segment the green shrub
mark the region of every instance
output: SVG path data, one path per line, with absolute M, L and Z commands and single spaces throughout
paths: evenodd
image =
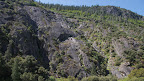
M 74 77 L 70 76 L 68 78 L 69 81 L 78 81 L 78 79 Z
M 107 76 L 103 76 L 99 77 L 99 81 L 117 81 L 117 78 L 114 76 L 109 75 Z
M 36 79 L 36 75 L 30 72 L 26 73 L 28 72 L 24 72 L 20 77 L 22 80 L 23 81 L 36 81 L 37 77 Z
M 132 70 L 130 74 L 128 76 L 129 78 L 138 77 L 136 78 L 143 77 L 144 77 L 144 68 L 139 68 L 141 69 L 136 69 Z
M 121 64 L 122 60 L 122 58 L 120 57 L 116 57 L 115 64 L 115 66 L 119 66 Z
M 116 77 L 114 77 L 110 75 L 106 76 L 100 76 L 102 77 L 94 76 L 86 77 L 81 80 L 83 81 L 117 81 Z
M 38 79 L 38 81 L 44 81 L 44 80 L 43 76 L 39 76 Z
M 144 64 L 140 63 L 135 65 L 136 69 L 144 68 Z
M 57 78 L 56 81 L 78 81 L 78 79 L 74 77 L 70 76 L 67 78 Z
M 137 78 L 135 77 L 126 81 L 144 81 L 144 77 Z
M 55 77 L 51 76 L 50 76 L 48 81 L 56 81 Z
M 86 77 L 81 80 L 83 81 L 99 81 L 99 78 L 96 76 L 89 76 L 91 77 Z
M 125 78 L 118 81 L 144 81 L 144 77 L 135 78 L 137 77 L 130 78 L 126 77 L 128 78 Z
M 32 2 L 31 1 L 30 6 L 36 6 L 36 2 Z

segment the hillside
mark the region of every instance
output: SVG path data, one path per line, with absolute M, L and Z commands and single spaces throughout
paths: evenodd
M 144 80 L 144 17 L 128 10 L 113 6 L 94 6 L 90 7 L 84 6 L 68 6 L 49 4 L 45 4 L 31 0 L 0 0 L 0 81 L 81 81 L 115 81 L 119 80 L 126 81 L 140 81 Z

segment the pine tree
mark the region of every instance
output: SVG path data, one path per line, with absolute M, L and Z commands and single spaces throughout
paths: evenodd
M 95 64 L 93 64 L 91 70 L 91 75 L 97 75 L 97 71 L 96 73 L 97 69 L 97 68 Z
M 8 46 L 7 47 L 7 51 L 5 52 L 5 56 L 6 60 L 9 60 L 11 58 L 12 54 L 12 52 L 13 40 L 10 40 Z
M 12 67 L 12 72 L 11 76 L 13 81 L 20 81 L 20 75 L 18 67 L 18 60 L 19 59 L 15 58 L 14 63 Z

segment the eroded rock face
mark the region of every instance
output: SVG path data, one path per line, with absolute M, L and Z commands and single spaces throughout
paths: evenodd
M 60 42 L 59 48 L 61 51 L 65 51 L 65 53 L 61 53 L 62 59 L 64 61 L 58 64 L 60 66 L 56 66 L 57 70 L 60 70 L 64 72 L 64 74 L 68 74 L 63 76 L 69 77 L 68 76 L 68 75 L 73 76 L 80 78 L 82 78 L 79 76 L 85 77 L 89 75 L 88 73 L 83 70 L 85 69 L 81 67 L 84 66 L 87 68 L 91 68 L 92 66 L 91 62 L 89 60 L 87 55 L 81 50 L 80 49 L 80 43 L 75 39 L 71 37 L 68 38 L 68 39 L 61 43 Z M 53 61 L 54 63 L 54 60 Z
M 13 42 L 13 50 L 12 52 L 13 56 L 17 56 L 18 54 L 23 55 L 33 55 L 39 62 L 41 64 L 47 68 L 50 72 L 50 76 L 51 75 L 58 77 L 65 77 L 72 76 L 77 77 L 80 79 L 91 75 L 91 72 L 90 74 L 92 68 L 96 69 L 97 74 L 104 71 L 100 71 L 102 67 L 108 67 L 110 72 L 114 75 L 120 78 L 126 77 L 131 71 L 133 68 L 129 66 L 129 62 L 125 62 L 124 52 L 126 49 L 130 49 L 135 47 L 137 49 L 139 45 L 139 43 L 133 39 L 129 38 L 117 38 L 113 40 L 109 39 L 111 40 L 102 39 L 107 37 L 110 33 L 112 33 L 111 27 L 108 27 L 108 29 L 104 28 L 101 26 L 96 26 L 92 23 L 80 22 L 77 19 L 67 18 L 59 14 L 38 7 L 30 6 L 26 6 L 22 5 L 24 6 L 19 6 L 13 7 L 11 8 L 15 8 L 16 12 L 9 11 L 1 13 L 2 11 L 0 13 L 0 28 L 4 25 L 4 29 L 7 29 L 8 35 L 10 35 L 10 37 L 9 37 Z M 0 44 L 2 47 L 0 48 L 3 54 L 4 54 L 7 49 L 7 45 L 9 44 L 9 40 L 7 35 L 2 33 L 1 29 L 0 34 L 8 38 L 0 38 L 1 41 L 7 41 Z M 120 64 L 119 66 L 115 66 L 115 59 L 111 56 L 112 52 L 113 51 L 117 54 L 115 55 L 118 56 L 122 58 L 123 60 Z M 112 13 L 117 15 L 115 7 L 112 7 L 107 9 L 107 13 Z M 1 2 L 0 3 L 0 8 L 5 8 L 9 7 L 9 5 L 5 3 Z M 106 58 L 110 59 L 106 65 L 106 61 L 102 61 Z M 77 27 L 73 27 L 71 24 L 75 23 Z M 100 21 L 96 21 L 96 22 L 92 20 L 91 22 L 97 23 Z M 97 54 L 100 54 L 100 58 L 99 60 Z M 109 55 L 105 55 L 109 53 L 110 53 L 110 58 Z M 114 50 L 111 50 L 112 48 L 112 46 Z M 102 64 L 103 64 L 103 66 L 99 66 Z M 93 64 L 95 64 L 94 68 L 93 65 Z M 97 33 L 99 34 L 94 34 Z M 107 44 L 110 43 L 109 45 Z
M 108 66 L 112 74 L 118 77 L 119 78 L 123 78 L 129 75 L 131 71 L 131 70 L 135 69 L 129 66 L 130 64 L 130 62 L 126 61 L 125 62 L 126 58 L 124 56 L 125 53 L 124 52 L 125 50 L 135 48 L 136 50 L 139 45 L 140 44 L 133 39 L 129 38 L 128 39 L 124 38 L 121 38 L 117 40 L 112 40 L 112 44 L 117 55 L 117 56 L 121 58 L 122 60 L 119 66 L 116 66 L 115 63 L 116 63 L 114 57 L 110 57 L 108 62 Z
M 49 62 L 51 68 L 50 69 L 51 73 L 52 71 L 51 75 L 58 76 L 56 77 L 61 76 L 65 77 L 72 76 L 78 77 L 79 75 L 79 78 L 85 77 L 89 75 L 86 71 L 83 70 L 85 69 L 81 67 L 84 66 L 87 68 L 91 68 L 92 66 L 91 62 L 89 60 L 88 56 L 81 50 L 80 49 L 80 45 L 78 41 L 73 38 L 74 37 L 78 36 L 77 35 L 76 33 L 70 30 L 70 27 L 66 21 L 65 22 L 63 18 L 61 15 L 53 13 L 54 12 L 47 11 L 36 7 L 26 6 L 24 8 L 29 15 L 32 20 L 36 23 L 38 27 L 37 30 L 37 35 L 39 40 L 43 40 L 43 45 L 42 47 L 46 50 L 48 54 L 47 55 L 50 61 Z M 59 47 L 55 46 L 59 44 Z M 55 71 L 56 73 L 56 74 L 54 73 Z
M 48 27 L 49 26 L 51 21 L 55 19 L 56 17 L 54 13 L 55 12 L 47 11 L 46 10 L 36 7 L 28 6 L 24 6 L 24 8 L 27 12 L 31 18 L 31 19 L 37 23 L 38 27 Z
M 105 7 L 95 6 L 97 7 L 93 7 L 88 10 L 88 11 L 93 10 L 97 12 L 98 11 L 99 11 L 104 12 L 104 10 L 106 14 L 110 14 L 116 16 L 122 16 L 126 18 L 131 18 L 138 19 L 143 17 L 141 16 L 133 16 L 136 14 L 130 11 L 124 10 L 126 9 L 121 9 L 117 7 L 111 6 Z M 129 17 L 127 16 L 129 13 Z M 98 9 L 99 9 L 100 10 L 98 10 Z
M 14 17 L 13 15 L 11 11 L 8 13 L 11 13 L 10 15 L 6 13 L 0 13 L 0 14 L 5 17 L 0 18 L 0 24 L 8 24 L 9 27 L 11 27 L 8 33 L 10 33 L 11 36 L 13 41 L 14 41 L 13 54 L 17 55 L 19 52 L 19 54 L 28 55 L 33 55 L 36 59 L 40 59 L 41 63 L 48 68 L 49 66 L 49 61 L 48 56 L 52 54 L 52 50 L 52 49 L 56 50 L 57 49 L 55 45 L 54 46 L 55 41 L 64 41 L 68 39 L 68 37 L 73 37 L 77 36 L 76 33 L 70 30 L 69 27 L 68 23 L 65 21 L 64 20 L 62 16 L 53 12 L 37 7 L 31 6 L 15 6 L 17 14 Z M 9 6 L 5 3 L 0 3 L 4 5 L 1 5 L 0 7 L 4 8 L 7 6 Z M 4 47 L 2 48 L 6 50 L 6 47 Z M 9 22 L 11 21 L 12 23 Z M 50 51 L 51 53 L 49 53 Z
M 119 72 L 117 67 L 113 67 L 112 69 L 111 67 L 111 71 L 112 75 L 114 75 L 119 78 L 123 78 L 123 74 L 122 76 L 121 72 Z
M 132 69 L 132 67 L 127 66 L 131 64 L 129 62 L 125 62 L 121 64 L 119 68 L 119 71 L 124 74 L 122 75 L 125 76 L 125 77 L 129 75 Z
M 57 46 L 54 46 L 59 44 L 55 42 L 59 41 L 61 42 L 66 40 L 70 37 L 74 37 L 78 35 L 77 34 L 69 29 L 69 26 L 67 22 L 65 21 L 64 20 L 62 16 L 58 14 L 56 14 L 50 11 L 47 11 L 43 9 L 36 7 L 29 6 L 25 6 L 24 8 L 29 15 L 31 19 L 35 22 L 38 27 L 37 30 L 37 35 L 39 40 L 43 41 L 42 47 L 43 47 L 45 51 L 46 49 L 47 55 L 52 63 L 55 65 L 53 66 L 57 66 L 57 62 L 53 61 L 53 59 L 56 59 L 55 55 L 53 55 L 54 52 L 59 50 L 58 49 Z M 76 73 L 74 73 L 70 76 L 74 76 Z M 64 59 L 64 62 L 67 63 L 69 62 L 65 61 L 66 59 Z M 76 72 L 77 72 L 78 67 L 74 66 L 76 67 Z M 69 71 L 67 76 L 69 76 L 71 72 L 70 73 Z M 58 68 L 61 69 L 65 69 L 63 68 Z M 65 66 L 67 65 L 62 65 Z M 67 68 L 70 69 L 72 68 Z
M 123 57 L 123 56 L 122 54 L 124 50 L 123 45 L 118 42 L 114 40 L 112 40 L 112 43 L 114 47 L 115 51 L 118 55 L 118 56 Z
M 112 44 L 114 48 L 116 53 L 117 53 L 117 55 L 123 58 L 125 58 L 123 54 L 126 49 L 130 49 L 133 48 L 137 49 L 139 45 L 139 43 L 133 39 L 129 38 L 128 39 L 124 38 L 121 38 L 117 40 L 112 40 Z
M 126 63 L 123 63 L 119 66 L 110 66 L 112 75 L 114 75 L 119 78 L 123 78 L 129 75 L 131 71 L 133 68 L 127 65 L 128 62 L 124 62 Z

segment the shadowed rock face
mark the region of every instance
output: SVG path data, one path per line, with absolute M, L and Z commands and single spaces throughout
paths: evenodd
M 11 24 L 10 32 L 9 32 L 12 37 L 13 42 L 14 40 L 13 55 L 17 56 L 16 55 L 19 53 L 23 54 L 24 55 L 33 55 L 44 67 L 49 68 L 49 67 L 49 64 L 52 63 L 54 68 L 50 68 L 54 71 L 52 72 L 63 70 L 63 72 L 66 74 L 64 75 L 60 74 L 57 76 L 65 76 L 63 77 L 73 76 L 77 77 L 78 75 L 82 73 L 83 74 L 81 78 L 84 77 L 85 77 L 89 74 L 82 69 L 84 68 L 81 68 L 81 64 L 79 58 L 79 54 L 78 55 L 79 49 L 74 47 L 79 46 L 79 43 L 73 38 L 70 39 L 70 37 L 76 37 L 77 35 L 76 33 L 72 31 L 69 27 L 69 24 L 65 21 L 64 20 L 62 16 L 54 13 L 55 12 L 48 11 L 41 8 L 30 6 L 24 6 L 22 7 L 17 7 L 17 10 L 18 14 L 11 19 L 10 17 L 12 16 L 10 14 L 8 18 L 7 19 L 8 14 L 3 14 L 6 18 L 2 19 L 1 22 L 2 23 L 6 23 L 10 21 L 11 20 L 15 20 Z M 83 61 L 86 66 L 86 67 L 90 68 L 89 63 L 88 57 L 82 51 L 80 54 L 84 57 Z M 65 51 L 65 55 L 68 55 L 56 60 L 53 59 L 57 59 L 57 55 L 63 55 L 58 51 Z M 65 46 L 68 48 L 59 48 L 57 47 L 59 44 L 65 47 Z M 60 42 L 68 42 L 68 45 L 64 45 Z M 7 49 L 4 46 L 2 50 L 4 51 Z M 68 51 L 64 50 L 67 49 Z M 6 6 L 1 6 L 4 7 Z M 59 53 L 54 53 L 57 52 Z M 84 59 L 86 58 L 87 60 Z M 61 66 L 60 64 L 61 62 Z
M 71 37 L 73 36 L 69 34 L 60 34 L 60 36 L 58 38 L 60 42 L 67 40 L 70 36 Z

